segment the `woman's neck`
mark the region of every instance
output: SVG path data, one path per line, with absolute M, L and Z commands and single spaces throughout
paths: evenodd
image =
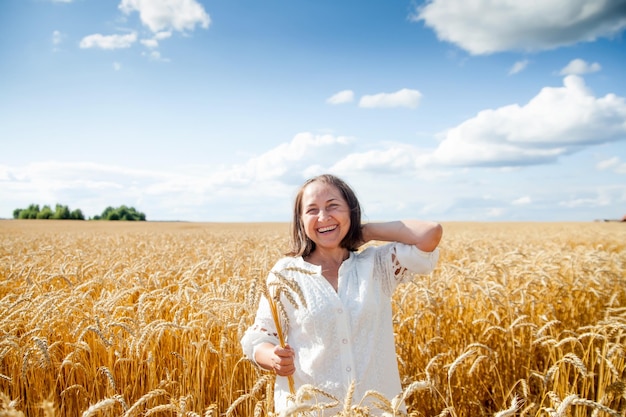
M 323 248 L 316 248 L 313 252 L 306 257 L 305 258 L 306 261 L 312 264 L 319 265 L 328 268 L 334 268 L 338 269 L 341 264 L 350 257 L 350 252 L 344 248 L 339 248 L 331 250 L 326 250 Z
M 321 273 L 331 285 L 336 292 L 338 289 L 338 273 L 342 263 L 350 257 L 350 252 L 344 248 L 340 248 L 331 251 L 315 248 L 317 249 L 308 256 L 303 259 L 311 264 L 319 266 L 321 269 Z

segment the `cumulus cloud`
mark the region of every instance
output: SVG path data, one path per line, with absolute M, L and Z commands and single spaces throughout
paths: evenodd
M 245 165 L 237 166 L 228 173 L 229 177 L 238 179 L 248 182 L 255 180 L 279 180 L 300 182 L 311 170 L 318 171 L 330 166 L 338 160 L 350 149 L 349 145 L 354 142 L 353 138 L 344 136 L 324 135 L 318 135 L 308 132 L 296 134 L 290 142 L 282 144 L 256 157 L 250 159 Z
M 346 174 L 364 172 L 388 173 L 399 174 L 403 173 L 414 172 L 421 162 L 425 161 L 426 156 L 415 147 L 408 144 L 392 144 L 382 149 L 371 150 L 364 152 L 357 152 L 347 155 L 332 166 L 331 171 Z
M 291 193 L 308 176 L 327 171 L 329 167 L 349 151 L 355 139 L 343 136 L 321 135 L 304 132 L 266 152 L 249 159 L 243 164 L 226 167 L 205 167 L 201 169 L 182 167 L 156 171 L 133 169 L 109 165 L 90 163 L 41 162 L 19 167 L 0 166 L 0 194 L 11 198 L 0 202 L 7 214 L 16 207 L 27 205 L 34 201 L 40 204 L 54 204 L 58 202 L 81 208 L 86 215 L 99 214 L 108 205 L 133 204 L 142 201 L 160 214 L 146 213 L 150 219 L 182 218 L 191 219 L 199 215 L 207 217 L 207 207 L 217 204 L 221 206 L 226 202 L 232 202 L 224 212 L 221 208 L 221 219 L 240 219 L 252 220 L 251 213 L 261 219 L 276 218 L 275 209 L 284 214 L 289 209 Z M 238 209 L 246 212 L 237 213 Z
M 207 29 L 211 21 L 203 6 L 195 0 L 122 0 L 118 7 L 126 15 L 137 12 L 142 23 L 149 28 L 153 35 L 138 41 L 151 50 L 158 48 L 160 42 L 171 37 L 173 29 L 181 32 L 193 30 L 198 26 Z M 115 34 L 111 35 L 94 34 L 84 37 L 79 44 L 82 49 L 92 48 L 110 49 L 129 48 L 137 41 L 137 32 L 124 35 Z M 160 56 L 159 52 L 154 52 L 143 54 L 154 61 L 170 61 Z
M 608 159 L 600 161 L 601 162 L 597 163 L 596 168 L 600 170 L 606 170 L 611 168 L 614 167 L 620 163 L 620 158 L 618 157 L 613 157 Z
M 62 43 L 64 36 L 60 31 L 56 30 L 54 30 L 52 36 L 52 41 L 53 45 L 58 45 L 61 43 Z
M 170 62 L 170 58 L 164 58 L 159 51 L 151 50 L 153 51 L 147 52 L 149 53 L 143 52 L 142 55 L 148 58 L 153 61 Z
M 548 0 L 528 2 L 513 0 L 504 0 L 496 2 L 489 0 L 430 0 L 424 5 L 417 8 L 415 14 L 410 18 L 414 21 L 423 21 L 425 25 L 433 29 L 440 40 L 452 43 L 474 55 L 486 54 L 510 50 L 545 50 L 582 42 L 593 41 L 601 37 L 611 37 L 623 31 L 626 26 L 626 0 L 601 1 L 575 0 Z
M 327 103 L 335 105 L 338 104 L 351 103 L 354 99 L 354 92 L 351 90 L 343 90 L 335 94 L 326 100 Z
M 585 61 L 581 59 L 574 59 L 565 67 L 560 71 L 560 75 L 584 75 L 584 74 L 596 72 L 601 70 L 600 64 L 596 62 L 590 64 Z
M 159 45 L 159 41 L 166 39 L 171 37 L 172 33 L 171 31 L 161 31 L 163 32 L 158 32 L 151 38 L 139 40 L 145 46 L 152 49 L 153 48 L 157 48 Z
M 619 193 L 623 193 L 623 189 L 619 187 L 600 187 L 599 189 L 592 191 L 581 193 L 576 197 L 561 201 L 557 204 L 562 207 L 570 208 L 589 207 L 595 208 L 600 207 L 606 207 L 614 205 L 616 201 L 620 201 Z
M 64 40 L 66 36 L 66 35 L 61 32 L 57 30 L 53 30 L 52 37 L 51 41 L 53 46 L 52 50 L 54 51 L 52 52 L 57 52 L 60 50 L 60 46 L 61 44 Z
M 522 71 L 528 66 L 529 62 L 528 60 L 523 60 L 515 63 L 509 71 L 509 75 L 513 75 L 518 73 Z
M 148 48 L 157 48 L 159 45 L 157 40 L 153 38 L 149 38 L 151 39 L 143 39 L 139 42 Z
M 195 0 L 122 0 L 118 8 L 125 14 L 130 14 L 133 12 L 138 12 L 142 23 L 148 27 L 153 32 L 158 32 L 172 29 L 178 31 L 194 30 L 197 25 L 205 29 L 209 27 L 211 20 L 202 5 Z
M 532 203 L 532 200 L 530 196 L 524 196 L 517 199 L 512 202 L 513 205 L 527 205 Z
M 97 188 L 110 187 L 117 188 L 116 184 L 129 183 L 128 178 L 132 178 L 132 182 L 139 184 L 145 189 L 174 191 L 199 187 L 202 192 L 220 186 L 234 187 L 257 182 L 285 180 L 296 176 L 299 183 L 305 171 L 313 167 L 324 170 L 333 164 L 349 151 L 354 139 L 346 136 L 318 135 L 304 131 L 294 136 L 291 141 L 283 143 L 257 156 L 252 157 L 243 164 L 226 167 L 206 173 L 203 177 L 195 171 L 189 175 L 181 174 L 176 169 L 171 172 L 134 169 L 102 164 L 90 163 L 38 162 L 19 168 L 11 168 L 0 165 L 0 180 L 23 184 L 42 185 L 41 189 L 52 190 L 62 188 L 70 188 L 79 183 L 88 184 Z
M 588 88 L 581 77 L 571 75 L 564 78 L 563 87 L 545 87 L 524 106 L 513 104 L 493 110 L 489 109 L 480 112 L 474 117 L 443 133 L 441 142 L 433 155 L 434 161 L 443 164 L 475 166 L 516 166 L 552 162 L 562 155 L 575 152 L 583 147 L 626 139 L 626 100 L 611 93 L 597 99 Z
M 54 162 L 37 162 L 19 167 L 3 167 L 8 177 L 9 181 L 0 181 L 0 189 L 3 195 L 10 195 L 15 207 L 19 207 L 20 201 L 25 205 L 34 202 L 53 205 L 59 202 L 66 204 L 72 202 L 71 207 L 79 206 L 88 215 L 98 214 L 107 206 L 117 202 L 134 201 L 135 188 L 128 186 L 128 179 L 132 178 L 133 182 L 145 185 L 164 176 L 160 173 L 137 170 L 114 166 L 90 163 L 66 163 Z M 92 200 L 98 200 L 101 204 L 90 205 Z M 75 204 L 79 199 L 83 204 Z
M 93 48 L 97 48 L 109 50 L 124 48 L 128 48 L 137 41 L 137 34 L 135 32 L 125 35 L 109 35 L 95 34 L 84 37 L 80 43 L 80 48 L 86 49 Z
M 393 93 L 381 93 L 373 95 L 366 95 L 362 96 L 359 102 L 359 107 L 368 108 L 384 108 L 401 107 L 416 108 L 418 105 L 422 95 L 419 91 L 405 88 Z
M 619 157 L 614 157 L 601 161 L 596 164 L 596 168 L 601 171 L 610 170 L 616 173 L 622 174 L 626 174 L 626 162 L 622 162 Z

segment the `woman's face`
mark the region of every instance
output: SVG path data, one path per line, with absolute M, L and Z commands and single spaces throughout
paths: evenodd
M 350 225 L 350 209 L 347 203 L 339 189 L 333 185 L 318 181 L 314 181 L 305 187 L 302 196 L 302 221 L 306 234 L 318 247 L 330 249 L 337 248 L 349 231 Z

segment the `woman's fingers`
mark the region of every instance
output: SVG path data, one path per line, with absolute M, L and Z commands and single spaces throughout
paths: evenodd
M 294 361 L 295 353 L 293 349 L 288 345 L 284 347 L 277 346 L 274 350 L 273 365 L 274 370 L 278 376 L 289 376 L 295 372 L 295 366 Z
M 287 344 L 284 348 L 280 346 L 276 346 L 275 350 L 274 348 L 274 353 L 282 358 L 292 358 L 292 360 L 295 355 L 295 351 L 288 345 Z

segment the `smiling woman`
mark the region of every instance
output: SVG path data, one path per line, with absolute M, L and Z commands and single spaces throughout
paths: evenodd
M 274 266 L 267 279 L 268 288 L 285 285 L 284 297 L 265 297 L 261 299 L 254 322 L 240 341 L 246 356 L 260 367 L 287 378 L 277 378 L 274 393 L 275 412 L 287 410 L 289 406 L 298 406 L 289 400 L 295 389 L 307 385 L 315 387 L 317 394 L 305 401 L 309 406 L 321 411 L 323 415 L 333 415 L 339 411 L 337 402 L 324 402 L 330 398 L 344 398 L 351 393 L 359 399 L 368 392 L 375 391 L 391 399 L 402 392 L 396 358 L 392 322 L 391 297 L 397 285 L 412 278 L 416 274 L 428 274 L 434 269 L 439 255 L 438 246 L 443 230 L 438 223 L 417 220 L 362 224 L 360 204 L 351 188 L 340 178 L 330 175 L 322 175 L 306 181 L 296 196 L 293 213 L 291 251 Z M 360 246 L 372 240 L 385 241 L 384 245 L 368 247 L 359 252 Z M 275 303 L 280 303 L 283 314 L 279 321 L 273 313 Z M 284 333 L 286 344 L 277 337 Z M 366 406 L 375 407 L 369 401 Z

